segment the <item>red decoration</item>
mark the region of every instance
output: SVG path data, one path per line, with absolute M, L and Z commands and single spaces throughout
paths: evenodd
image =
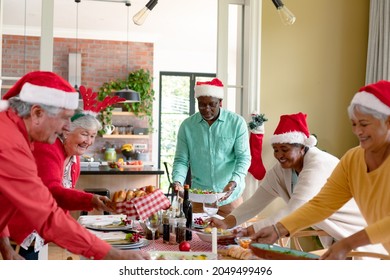
M 84 86 L 80 86 L 79 91 L 83 98 L 84 106 L 84 110 L 87 111 L 91 111 L 97 113 L 101 112 L 103 110 L 109 106 L 110 106 L 119 102 L 123 102 L 127 99 L 116 96 L 106 96 L 104 100 L 102 101 L 98 101 L 97 99 L 98 95 L 96 92 L 92 92 L 91 88 L 86 89 Z

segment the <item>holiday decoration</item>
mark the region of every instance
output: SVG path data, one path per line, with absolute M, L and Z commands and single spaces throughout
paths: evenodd
M 248 171 L 258 180 L 262 180 L 266 174 L 266 170 L 263 164 L 262 157 L 262 147 L 264 132 L 264 122 L 269 120 L 262 114 L 258 114 L 254 113 L 252 116 L 252 120 L 249 124 L 250 134 L 250 140 L 251 164 Z

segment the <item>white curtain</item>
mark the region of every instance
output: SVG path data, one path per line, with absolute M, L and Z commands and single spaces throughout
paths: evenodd
M 380 80 L 390 80 L 390 0 L 370 0 L 370 7 L 369 33 L 368 44 L 367 64 L 366 73 L 366 84 L 374 83 Z

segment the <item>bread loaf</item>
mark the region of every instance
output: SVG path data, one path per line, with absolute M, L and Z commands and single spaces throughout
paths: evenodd
M 133 190 L 128 190 L 126 196 L 126 201 L 129 201 L 135 197 L 135 194 Z
M 229 256 L 236 259 L 247 260 L 256 258 L 250 249 L 245 249 L 240 246 L 233 245 L 228 249 L 227 254 Z
M 114 203 L 123 202 L 126 200 L 126 191 L 122 190 L 118 191 L 117 190 L 114 194 L 113 199 L 112 199 Z
M 141 197 L 146 195 L 146 192 L 143 190 L 139 189 L 135 191 L 135 197 Z

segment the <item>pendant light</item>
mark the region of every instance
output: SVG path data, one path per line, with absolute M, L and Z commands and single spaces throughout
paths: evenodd
M 149 0 L 149 1 L 145 6 L 145 7 L 135 14 L 133 18 L 133 22 L 138 25 L 142 25 L 145 21 L 147 17 L 153 8 L 157 5 L 158 1 L 159 0 Z
M 122 90 L 115 92 L 115 95 L 126 99 L 126 101 L 121 102 L 123 103 L 134 103 L 139 102 L 141 101 L 139 92 L 129 89 L 128 85 L 126 83 L 126 88 Z M 126 46 L 127 50 L 126 62 L 127 72 L 127 76 L 129 73 L 129 11 L 131 4 L 130 2 L 126 2 L 125 4 L 127 7 L 127 42 Z
M 281 20 L 283 24 L 288 25 L 293 25 L 296 19 L 295 15 L 286 7 L 282 1 L 283 0 L 272 0 L 272 1 L 275 6 L 277 10 Z

